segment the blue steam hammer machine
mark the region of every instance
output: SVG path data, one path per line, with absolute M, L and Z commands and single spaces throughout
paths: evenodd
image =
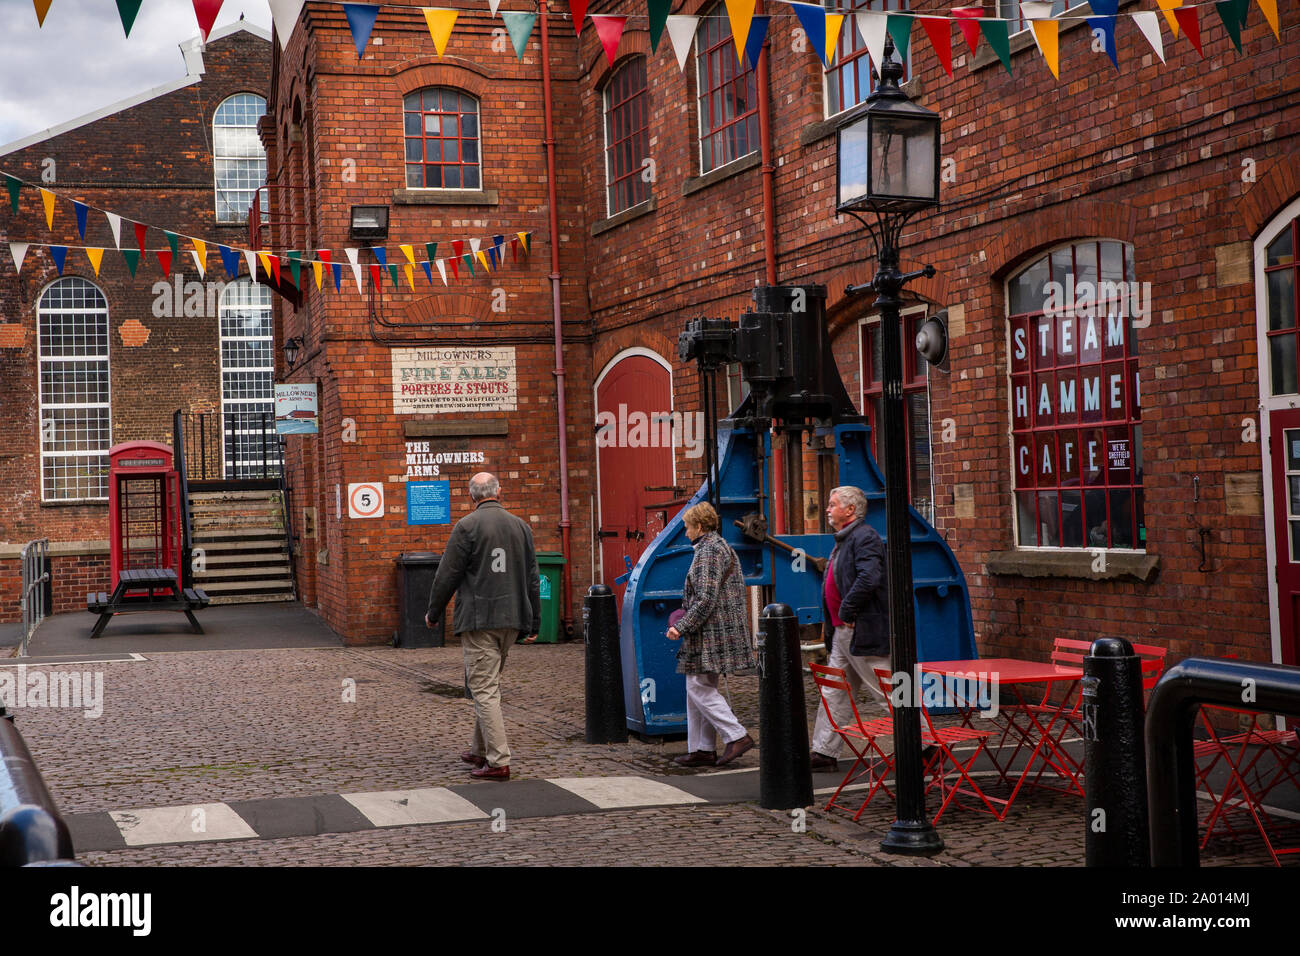
M 822 569 L 834 543 L 823 514 L 816 532 L 772 535 L 773 469 L 782 469 L 792 528 L 803 532 L 803 444 L 815 452 L 819 510 L 833 486 L 854 485 L 865 491 L 869 507 L 866 519 L 884 538 L 886 527 L 884 480 L 869 446 L 870 428 L 856 410 L 839 375 L 826 329 L 824 285 L 758 287 L 754 292 L 755 306 L 738 320 L 700 318 L 691 320 L 679 337 L 679 356 L 698 365 L 706 427 L 706 481 L 686 506 L 710 500 L 721 517 L 721 533 L 738 553 L 747 585 L 763 587 L 764 603 L 781 602 L 794 608 L 801 629 L 822 623 Z M 694 554 L 679 512 L 644 551 L 629 576 L 619 620 L 624 693 L 628 729 L 645 736 L 679 735 L 686 731 L 685 680 L 676 671 L 677 643 L 665 638 L 670 613 L 681 605 L 684 580 Z M 964 574 L 942 536 L 915 509 L 909 509 L 919 661 L 976 658 L 970 604 Z M 739 362 L 749 393 L 727 418 L 714 422 L 711 411 L 717 408 L 719 371 Z

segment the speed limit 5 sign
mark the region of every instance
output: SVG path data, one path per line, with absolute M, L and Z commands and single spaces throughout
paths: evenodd
M 350 518 L 379 518 L 384 516 L 384 499 L 383 484 L 379 482 L 366 482 L 348 484 L 348 509 Z

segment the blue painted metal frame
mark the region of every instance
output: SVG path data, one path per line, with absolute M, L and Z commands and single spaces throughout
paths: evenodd
M 694 554 L 679 512 L 644 551 L 628 580 L 619 623 L 628 729 L 650 736 L 677 735 L 686 731 L 685 681 L 676 671 L 676 654 L 681 644 L 665 638 L 669 614 L 681 605 L 683 583 Z M 722 420 L 718 429 L 718 448 L 721 533 L 738 553 L 747 585 L 774 585 L 774 599 L 795 608 L 801 625 L 822 622 L 821 577 L 813 568 L 800 570 L 791 556 L 746 538 L 732 523 L 753 512 L 765 513 L 764 476 L 760 474 L 759 438 L 751 428 L 736 426 L 731 418 Z M 967 586 L 961 568 L 940 534 L 910 508 L 919 661 L 977 658 Z M 869 447 L 869 427 L 848 423 L 834 427 L 839 469 L 838 484 L 859 486 L 868 497 L 867 521 L 884 536 L 885 527 L 884 482 Z M 830 535 L 785 536 L 781 539 L 815 557 L 828 556 L 834 541 Z M 763 435 L 761 461 L 770 461 L 770 435 Z M 706 486 L 701 486 L 686 507 L 706 499 Z

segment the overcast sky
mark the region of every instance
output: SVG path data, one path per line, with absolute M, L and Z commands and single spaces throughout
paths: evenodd
M 115 0 L 53 0 L 42 29 L 38 27 L 32 0 L 0 0 L 0 146 L 62 123 L 122 99 L 183 78 L 186 72 L 179 44 L 199 35 L 192 0 L 144 0 L 129 39 L 125 39 Z M 225 0 L 215 28 L 239 20 L 241 14 L 270 33 L 271 20 L 266 0 Z

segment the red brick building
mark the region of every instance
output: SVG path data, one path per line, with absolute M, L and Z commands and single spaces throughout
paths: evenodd
M 0 267 L 0 402 L 10 438 L 0 456 L 0 621 L 15 621 L 19 613 L 19 551 L 27 540 L 49 538 L 56 612 L 83 609 L 87 592 L 110 589 L 107 452 L 115 444 L 138 439 L 172 443 L 174 413 L 220 415 L 269 401 L 273 349 L 269 292 L 245 281 L 229 284 L 213 247 L 203 282 L 184 244 L 165 277 L 153 250 L 169 248 L 162 229 L 212 242 L 248 245 L 248 207 L 265 171 L 255 124 L 264 110 L 270 63 L 269 35 L 244 23 L 214 31 L 205 46 L 195 40 L 182 46 L 185 74 L 181 79 L 0 148 L 0 169 L 23 182 L 17 215 L 5 203 L 0 219 L 3 242 L 32 242 L 18 273 L 10 260 Z M 131 220 L 150 226 L 134 278 L 119 251 L 105 211 L 122 217 L 121 249 L 136 249 Z M 53 233 L 46 227 L 39 187 L 57 195 Z M 73 200 L 88 205 L 85 239 L 79 236 Z M 37 243 L 69 246 L 61 275 L 48 247 Z M 105 249 L 97 271 L 82 247 Z M 220 467 L 221 449 L 210 452 Z
M 598 415 L 698 411 L 695 370 L 676 359 L 675 337 L 689 317 L 740 315 L 759 283 L 823 283 L 843 378 L 869 418 L 879 391 L 871 297 L 843 292 L 873 275 L 873 249 L 855 221 L 835 219 L 835 124 L 870 88 L 861 41 L 846 20 L 839 68 L 826 73 L 780 5 L 758 71 L 738 71 L 721 6 L 690 0 L 674 13 L 703 17 L 684 72 L 666 35 L 652 53 L 645 19 L 630 19 L 612 68 L 591 28 L 577 41 L 563 5 L 550 4 L 545 68 L 540 24 L 519 62 L 495 18 L 464 6 L 445 56 L 436 57 L 420 9 L 384 4 L 367 50 L 358 58 L 341 6 L 310 1 L 274 64 L 265 139 L 276 195 L 277 249 L 360 247 L 382 244 L 395 262 L 399 245 L 531 232 L 532 253 L 485 277 L 358 294 L 315 291 L 283 313 L 283 336 L 301 338 L 304 354 L 287 379 L 319 384 L 322 432 L 290 445 L 292 482 L 305 525 L 299 579 L 302 596 L 349 640 L 386 640 L 396 622 L 394 558 L 400 551 L 440 547 L 449 526 L 408 525 L 407 469 L 442 460 L 455 520 L 467 510 L 466 479 L 482 466 L 501 475 L 508 505 L 531 521 L 541 549 L 562 550 L 569 534 L 570 620 L 588 583 L 613 578 L 702 478 L 691 448 L 598 448 Z M 1041 654 L 1055 636 L 1115 635 L 1167 643 L 1174 656 L 1203 653 L 1297 662 L 1291 522 L 1300 520 L 1300 458 L 1287 458 L 1297 393 L 1295 221 L 1300 211 L 1300 23 L 1284 18 L 1280 42 L 1253 10 L 1236 53 L 1223 29 L 1204 15 L 1205 59 L 1165 28 L 1165 64 L 1122 14 L 1116 71 L 1080 19 L 1062 22 L 1059 83 L 1022 30 L 1011 37 L 1012 78 L 985 44 L 973 55 L 953 30 L 954 79 L 914 30 L 907 91 L 944 121 L 942 204 L 903 234 L 903 268 L 936 265 L 905 321 L 943 306 L 950 316 L 952 366 L 946 375 L 908 359 L 912 498 L 952 546 L 967 575 L 980 651 Z M 513 409 L 404 405 L 399 377 L 432 364 L 397 349 L 482 351 L 484 365 L 513 359 Z M 386 514 L 370 522 L 346 516 L 349 484 L 383 483 Z M 349 236 L 352 206 L 387 206 L 388 237 L 374 241 Z M 822 507 L 812 492 L 785 505 L 790 529 L 814 528 Z M 547 191 L 547 85 L 554 125 L 555 193 Z M 567 529 L 561 501 L 561 435 L 567 457 Z M 561 380 L 553 333 L 557 312 L 563 340 Z M 629 13 L 623 4 L 595 3 L 592 13 Z M 563 382 L 563 430 L 558 429 L 556 383 Z

